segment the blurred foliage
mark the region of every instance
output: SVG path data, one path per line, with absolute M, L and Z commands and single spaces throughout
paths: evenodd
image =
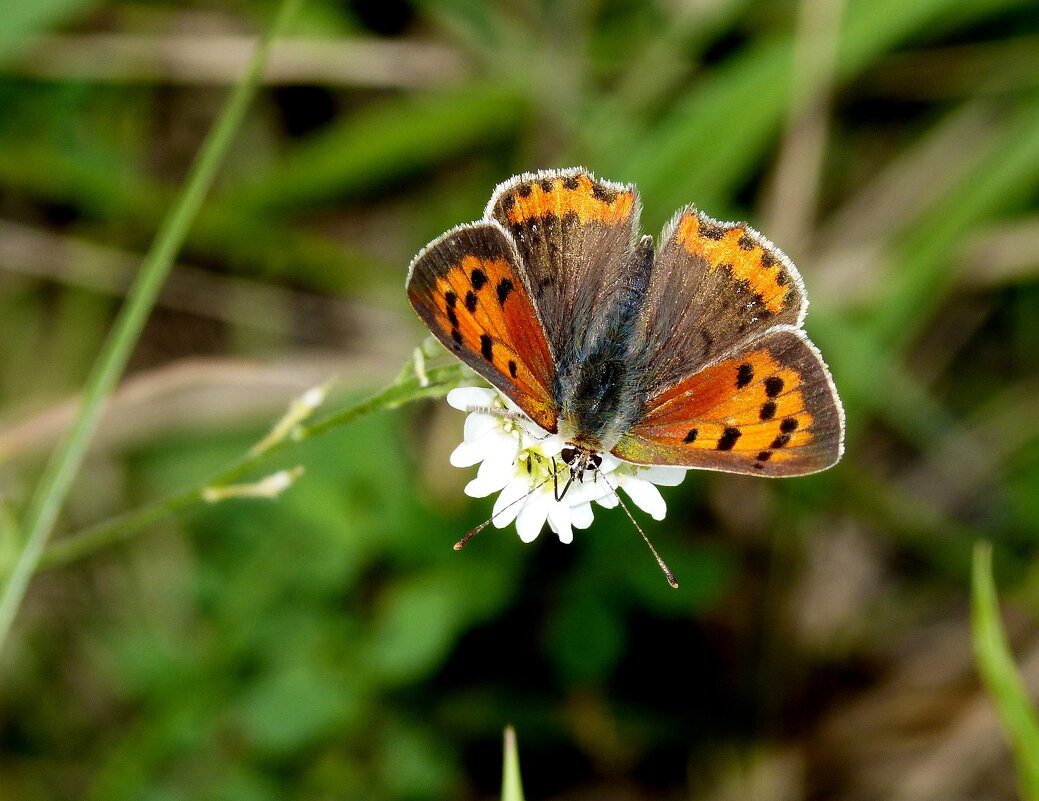
M 848 456 L 834 471 L 781 483 L 697 473 L 666 494 L 671 514 L 648 531 L 683 585 L 672 592 L 624 517 L 603 511 L 571 547 L 488 528 L 459 555 L 449 547 L 491 509 L 461 495 L 467 473 L 446 466 L 463 417 L 431 401 L 336 429 L 278 457 L 307 473 L 277 501 L 234 500 L 195 509 L 122 545 L 36 579 L 2 663 L 0 796 L 23 799 L 403 799 L 491 797 L 499 792 L 501 727 L 517 726 L 528 796 L 1013 799 L 1012 761 L 969 661 L 970 547 L 979 536 L 992 540 L 1025 684 L 1039 687 L 1039 559 L 1039 95 L 1039 8 L 1025 0 L 524 2 L 308 0 L 189 240 L 60 526 L 64 536 L 194 483 L 247 451 L 296 394 L 338 372 L 349 394 L 362 395 L 389 381 L 423 335 L 403 296 L 408 259 L 440 231 L 479 216 L 494 184 L 521 170 L 582 163 L 604 178 L 639 184 L 645 230 L 655 233 L 679 205 L 694 201 L 714 216 L 748 219 L 795 258 L 813 299 L 806 326 L 830 363 L 848 412 Z M 17 545 L 14 527 L 70 395 L 80 388 L 127 283 L 245 59 L 236 55 L 265 24 L 274 4 L 10 0 L 0 36 L 0 486 L 0 560 Z

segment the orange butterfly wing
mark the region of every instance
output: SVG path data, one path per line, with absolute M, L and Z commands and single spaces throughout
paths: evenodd
M 557 415 L 550 388 L 555 374 L 555 364 L 538 311 L 532 303 L 528 278 L 512 238 L 496 221 L 485 221 L 457 227 L 430 243 L 411 263 L 407 281 L 408 298 L 418 314 L 444 346 L 513 401 L 538 424 L 552 433 L 557 430 Z
M 642 464 L 662 464 L 777 477 L 809 474 L 835 465 L 843 451 L 843 413 L 832 379 L 816 348 L 809 342 L 804 332 L 794 326 L 778 325 L 704 369 L 698 371 L 647 401 L 642 417 L 611 451 L 624 460 Z

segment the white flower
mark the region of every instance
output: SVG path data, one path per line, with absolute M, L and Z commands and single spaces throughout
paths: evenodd
M 506 398 L 493 389 L 467 387 L 452 390 L 447 396 L 448 404 L 469 413 L 465 421 L 463 442 L 451 454 L 450 463 L 460 468 L 480 464 L 477 475 L 464 489 L 471 497 L 484 497 L 500 491 L 494 506 L 492 521 L 497 528 L 504 528 L 514 521 L 520 538 L 527 543 L 534 540 L 547 522 L 563 543 L 573 542 L 573 528 L 587 529 L 593 521 L 592 502 L 611 509 L 619 504 L 615 489 L 623 489 L 633 503 L 660 521 L 666 516 L 666 503 L 655 485 L 675 486 L 683 480 L 687 469 L 678 467 L 634 465 L 604 453 L 598 470 L 586 470 L 583 481 L 574 480 L 560 500 L 555 498 L 571 479 L 569 466 L 559 457 L 566 444 L 561 438 L 542 429 Z

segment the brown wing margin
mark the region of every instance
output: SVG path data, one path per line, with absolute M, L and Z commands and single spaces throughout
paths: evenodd
M 826 365 L 803 331 L 793 326 L 778 326 L 649 400 L 642 418 L 612 451 L 623 460 L 644 464 L 663 464 L 776 477 L 803 475 L 826 469 L 838 461 L 843 452 L 844 420 L 842 407 Z
M 557 431 L 557 418 L 551 390 L 555 367 L 544 329 L 530 296 L 529 282 L 511 236 L 496 222 L 488 221 L 459 226 L 433 241 L 416 256 L 409 268 L 407 287 L 409 301 L 434 335 L 455 355 L 511 399 L 537 423 L 550 432 Z

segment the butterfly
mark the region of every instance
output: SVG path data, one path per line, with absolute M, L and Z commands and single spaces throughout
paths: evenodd
M 844 412 L 828 368 L 802 328 L 807 306 L 804 284 L 795 266 L 774 244 L 744 223 L 719 222 L 690 205 L 679 210 L 665 227 L 656 247 L 651 236 L 639 234 L 640 201 L 635 185 L 599 180 L 581 167 L 520 174 L 496 186 L 481 220 L 455 227 L 429 243 L 410 263 L 407 280 L 408 299 L 424 323 L 444 346 L 517 405 L 531 420 L 568 443 L 560 456 L 578 478 L 597 467 L 604 452 L 637 465 L 668 465 L 774 477 L 804 475 L 832 467 L 843 453 Z

